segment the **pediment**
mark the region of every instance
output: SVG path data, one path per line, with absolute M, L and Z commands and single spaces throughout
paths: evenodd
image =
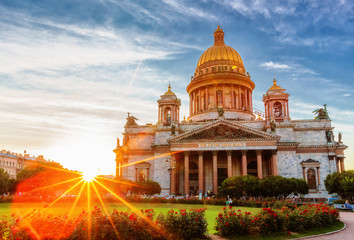
M 235 123 L 225 120 L 217 120 L 217 121 L 192 130 L 184 133 L 175 137 L 168 139 L 168 142 L 177 142 L 212 141 L 275 141 L 279 140 L 279 136 L 270 134 Z

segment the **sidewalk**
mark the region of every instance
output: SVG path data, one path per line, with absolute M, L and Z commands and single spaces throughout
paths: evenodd
M 350 240 L 354 239 L 354 212 L 340 212 L 340 220 L 346 224 L 346 229 L 337 233 L 332 234 L 318 237 L 307 238 L 309 239 L 314 240 Z

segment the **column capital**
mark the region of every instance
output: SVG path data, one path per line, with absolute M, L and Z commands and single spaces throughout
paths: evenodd
M 241 150 L 242 155 L 246 155 L 247 154 L 247 150 Z
M 198 155 L 201 156 L 203 156 L 204 152 L 205 151 L 198 151 Z
M 256 154 L 259 155 L 261 155 L 263 150 L 256 150 Z
M 232 150 L 227 150 L 226 152 L 228 157 L 229 156 L 232 154 Z
M 213 150 L 212 152 L 213 156 L 217 155 L 218 151 L 219 150 Z
M 189 156 L 190 152 L 191 151 L 184 151 L 184 155 L 187 156 Z

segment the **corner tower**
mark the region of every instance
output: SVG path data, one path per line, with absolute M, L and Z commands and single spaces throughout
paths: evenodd
M 178 124 L 179 120 L 179 108 L 181 104 L 181 101 L 177 97 L 171 90 L 171 87 L 169 83 L 168 90 L 168 91 L 163 94 L 157 102 L 158 102 L 158 123 L 162 123 L 165 126 L 169 126 L 173 123 L 174 124 Z
M 228 119 L 253 120 L 255 118 L 253 114 L 252 96 L 252 92 L 255 86 L 254 82 L 252 82 L 249 74 L 245 69 L 242 59 L 236 50 L 224 43 L 224 31 L 218 26 L 214 33 L 214 45 L 206 50 L 200 57 L 194 74 L 191 78 L 191 82 L 187 87 L 187 91 L 189 95 L 190 103 L 190 113 L 189 120 L 196 121 L 201 121 L 217 119 L 218 115 L 218 109 L 221 108 L 224 110 L 224 117 Z
M 265 117 L 267 122 L 273 121 L 278 122 L 282 122 L 290 120 L 288 102 L 289 94 L 284 91 L 287 89 L 284 89 L 277 85 L 277 82 L 274 77 L 273 83 L 273 87 L 272 85 L 268 90 L 267 93 L 263 95 L 263 100 L 265 107 Z

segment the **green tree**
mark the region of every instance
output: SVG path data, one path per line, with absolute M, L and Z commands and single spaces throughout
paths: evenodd
M 303 195 L 308 194 L 309 190 L 308 184 L 302 179 L 291 178 L 291 181 L 293 181 L 295 188 L 293 192 L 294 195 L 297 196 L 303 197 Z
M 9 183 L 10 179 L 8 173 L 2 168 L 0 168 L 0 195 L 1 195 L 8 192 L 9 187 Z
M 160 194 L 161 192 L 161 187 L 159 183 L 154 181 L 149 180 L 142 183 L 143 190 L 143 193 L 147 195 L 151 195 Z
M 242 177 L 242 180 L 244 184 L 244 191 L 245 195 L 246 195 L 250 197 L 256 197 L 260 196 L 259 183 L 259 179 L 256 177 L 251 175 L 247 175 Z
M 226 197 L 228 195 L 232 198 L 239 198 L 243 196 L 244 195 L 245 187 L 244 181 L 242 176 L 233 176 L 235 177 L 228 178 L 224 180 L 219 188 L 218 196 Z
M 327 190 L 330 194 L 336 193 L 337 194 L 343 199 L 347 199 L 351 201 L 352 203 L 354 200 L 354 170 L 349 170 L 341 173 L 336 172 L 332 174 L 327 175 L 326 179 L 325 180 L 325 186 Z

